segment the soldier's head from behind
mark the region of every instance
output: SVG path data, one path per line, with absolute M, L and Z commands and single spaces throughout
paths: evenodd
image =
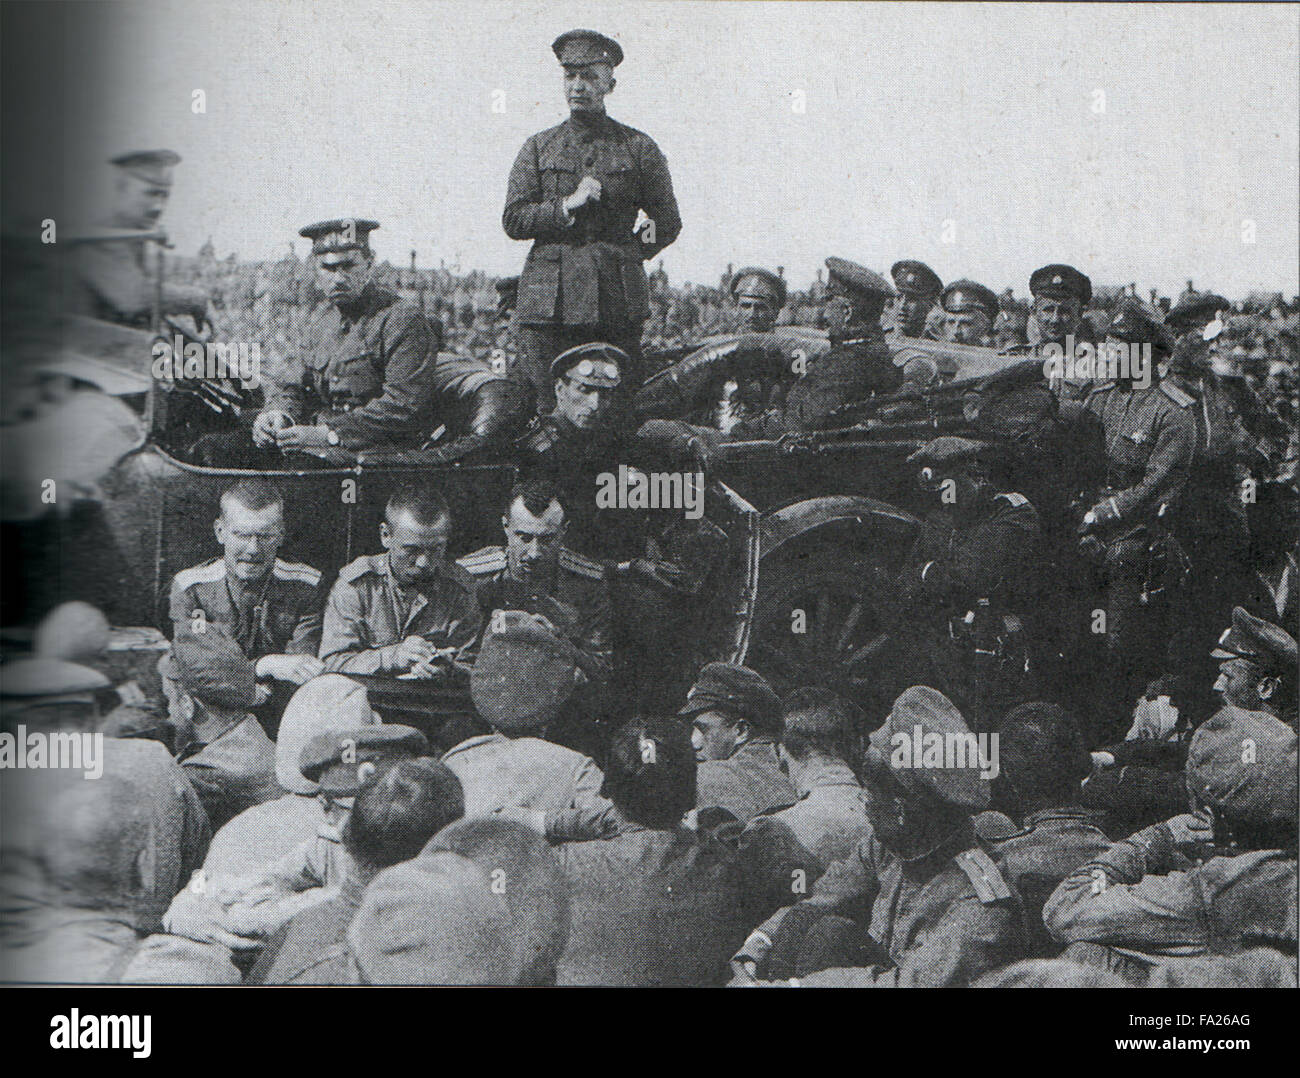
M 434 579 L 445 560 L 452 527 L 451 512 L 446 502 L 436 491 L 416 486 L 408 486 L 399 489 L 389 498 L 381 528 L 381 541 L 388 554 L 392 574 L 399 583 L 408 587 L 417 587 L 428 583 Z
M 530 736 L 543 737 L 549 725 L 562 713 L 574 693 L 583 661 L 577 649 L 538 621 L 533 615 L 520 611 L 501 610 L 493 612 L 470 677 L 470 695 L 477 713 L 493 730 L 511 738 Z
M 318 285 L 334 306 L 347 307 L 358 302 L 374 276 L 374 256 L 370 243 L 370 233 L 380 227 L 376 221 L 356 218 L 340 218 L 320 222 L 303 227 L 298 234 L 312 241 L 311 255 Z
M 1032 316 L 1038 328 L 1041 342 L 1063 344 L 1067 336 L 1079 333 L 1083 312 L 1092 298 L 1092 286 L 1089 278 L 1073 267 L 1062 264 L 1051 264 L 1037 270 L 1031 275 L 1029 285 L 1033 297 Z
M 623 61 L 623 51 L 616 41 L 594 31 L 580 29 L 567 32 L 553 41 L 552 48 L 563 69 L 563 78 L 566 100 L 572 114 L 580 117 L 604 113 L 604 99 L 614 90 L 616 83 L 612 69 Z
M 362 880 L 367 881 L 384 868 L 414 858 L 437 833 L 464 816 L 464 794 L 458 778 L 442 763 L 426 757 L 390 761 L 381 765 L 362 783 L 343 831 L 343 844 L 353 861 Z
M 973 281 L 962 280 L 953 283 L 943 290 L 940 302 L 944 313 L 944 338 L 951 343 L 985 346 L 992 344 L 992 328 L 999 311 L 998 299 L 990 289 Z
M 683 816 L 696 805 L 696 761 L 690 737 L 682 723 L 666 719 L 646 719 L 632 721 L 617 732 L 611 742 L 601 793 L 632 821 L 655 829 L 668 830 L 678 826 Z
M 602 425 L 610 415 L 621 379 L 621 373 L 628 365 L 630 357 L 622 350 L 613 345 L 601 342 L 593 342 L 571 348 L 558 355 L 551 365 L 551 375 L 555 382 L 556 405 L 554 411 L 555 416 L 580 430 L 592 430 Z
M 987 808 L 990 800 L 989 760 L 982 760 L 977 741 L 956 706 L 934 688 L 915 686 L 905 691 L 894 704 L 884 724 L 871 735 L 862 771 L 867 794 L 867 812 L 878 839 L 907 862 L 927 857 L 968 824 L 970 816 Z
M 893 305 L 894 325 L 901 334 L 918 339 L 924 335 L 927 319 L 943 287 L 941 279 L 932 269 L 923 263 L 912 260 L 902 260 L 892 265 L 890 274 L 898 293 Z
M 551 578 L 557 567 L 566 527 L 566 515 L 554 483 L 544 480 L 528 480 L 515 486 L 510 493 L 502 523 L 506 538 L 507 572 L 511 579 L 523 583 Z
M 828 689 L 816 686 L 796 689 L 783 700 L 778 752 L 787 773 L 819 762 L 836 761 L 851 764 L 858 756 L 854 743 L 863 722 L 861 712 L 851 703 Z
M 113 225 L 121 228 L 147 230 L 155 228 L 162 216 L 170 196 L 173 180 L 173 167 L 180 162 L 180 156 L 169 150 L 134 151 L 114 157 L 110 162 L 115 168 L 113 199 Z
M 745 745 L 757 739 L 771 739 L 778 733 L 781 713 L 779 698 L 762 676 L 750 668 L 730 663 L 713 662 L 702 669 L 678 714 L 692 723 L 692 741 L 697 761 L 728 759 Z
M 744 267 L 732 277 L 730 291 L 736 306 L 736 317 L 739 330 L 745 333 L 766 333 L 774 328 L 779 314 L 785 303 L 787 291 L 785 282 L 780 276 L 760 267 Z
M 1016 820 L 1043 809 L 1068 807 L 1079 804 L 1081 784 L 1091 771 L 1091 758 L 1076 721 L 1058 705 L 1046 702 L 1032 702 L 1019 705 L 1009 711 L 998 724 L 999 750 L 999 774 L 992 787 L 993 807 Z
M 1295 731 L 1272 715 L 1229 707 L 1223 709 L 1197 728 L 1189 747 L 1185 775 L 1192 807 L 1209 811 L 1214 818 L 1214 840 L 1217 847 L 1295 850 L 1297 839 L 1297 737 Z
M 30 729 L 91 731 L 99 724 L 103 695 L 111 689 L 111 683 L 103 674 L 89 667 L 55 658 L 33 658 L 11 661 L 0 666 L 0 728 L 12 734 L 20 724 Z
M 1251 614 L 1242 607 L 1233 610 L 1231 627 L 1223 632 L 1211 656 L 1220 660 L 1220 673 L 1212 689 L 1229 705 L 1251 711 L 1261 711 L 1277 716 L 1286 716 L 1294 710 L 1297 700 L 1297 641 L 1279 626 Z
M 274 486 L 263 480 L 240 480 L 225 490 L 220 497 L 220 512 L 214 524 L 214 530 L 218 543 L 223 547 L 225 564 L 228 574 L 241 581 L 253 582 L 262 580 L 273 568 L 278 551 L 285 538 L 286 528 L 283 499 Z

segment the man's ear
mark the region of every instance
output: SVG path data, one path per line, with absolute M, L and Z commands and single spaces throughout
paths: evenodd
M 736 732 L 736 741 L 737 745 L 742 745 L 748 742 L 752 734 L 752 728 L 750 723 L 746 720 L 742 718 L 736 721 L 734 725 Z
M 508 517 L 505 514 L 501 518 L 501 524 L 503 529 L 508 535 L 509 529 Z
M 564 385 L 565 381 L 564 377 L 556 378 L 554 384 L 554 389 L 557 396 Z
M 214 534 L 219 544 L 224 545 L 224 527 L 222 518 L 220 516 L 214 520 L 213 525 Z
M 382 521 L 380 528 L 381 542 L 385 549 L 389 548 L 392 537 L 390 528 L 387 521 Z
M 606 95 L 612 93 L 615 89 L 617 84 L 617 80 L 611 75 L 610 77 L 608 90 L 606 91 Z
M 1257 682 L 1256 688 L 1256 693 L 1259 697 L 1261 701 L 1267 701 L 1274 695 L 1279 686 L 1279 682 L 1277 678 L 1273 677 L 1266 677 Z

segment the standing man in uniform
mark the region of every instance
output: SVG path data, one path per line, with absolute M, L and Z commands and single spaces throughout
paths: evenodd
M 439 385 L 438 354 L 441 344 L 441 325 L 428 322 L 418 307 L 374 282 L 374 257 L 368 235 L 380 225 L 364 219 L 337 219 L 306 226 L 298 234 L 310 239 L 318 281 L 330 301 L 309 328 L 305 352 L 269 395 L 251 430 L 255 447 L 283 453 L 323 450 L 340 445 L 348 449 L 419 447 L 431 434 Z
M 527 139 L 511 170 L 503 219 L 504 230 L 511 239 L 534 241 L 521 274 L 516 319 L 524 377 L 536 389 L 539 413 L 549 412 L 554 404 L 548 372 L 553 358 L 574 345 L 601 339 L 617 345 L 634 359 L 627 381 L 639 383 L 641 325 L 649 315 L 647 279 L 642 264 L 676 240 L 681 224 L 666 159 L 650 136 L 612 120 L 605 112 L 605 98 L 616 87 L 612 69 L 624 59 L 621 47 L 608 37 L 588 30 L 571 30 L 551 45 L 562 67 L 570 117 L 564 122 Z
M 925 339 L 927 321 L 943 288 L 943 281 L 930 267 L 918 261 L 902 260 L 894 264 L 889 272 L 899 295 L 887 317 L 886 332 L 911 338 Z
M 157 292 L 153 276 L 145 270 L 145 238 L 127 238 L 111 241 L 97 239 L 74 246 L 75 279 L 66 309 L 70 313 L 136 326 L 147 326 Z M 109 232 L 153 232 L 165 243 L 158 226 L 171 192 L 174 166 L 180 162 L 180 156 L 171 150 L 131 151 L 110 160 L 116 171 L 112 208 L 107 218 L 100 223 Z M 207 319 L 208 296 L 199 286 L 164 282 L 161 287 L 161 315 L 191 315 L 200 331 Z
M 733 276 L 730 286 L 730 293 L 736 306 L 736 319 L 739 332 L 747 334 L 768 333 L 775 327 L 779 314 L 786 302 L 787 288 L 785 281 L 778 275 L 766 269 L 751 266 L 742 268 Z
M 1190 396 L 1168 381 L 1154 381 L 1153 364 L 1141 369 L 1130 360 L 1130 371 L 1093 383 L 1085 400 L 1081 422 L 1099 423 L 1104 437 L 1107 474 L 1099 499 L 1084 515 L 1079 529 L 1082 551 L 1101 563 L 1105 591 L 1104 612 L 1105 660 L 1100 663 L 1093 712 L 1103 726 L 1093 730 L 1093 743 L 1107 743 L 1122 737 L 1133 704 L 1150 680 L 1163 672 L 1171 629 L 1169 591 L 1182 555 L 1170 531 L 1176 502 L 1187 481 L 1195 451 L 1196 429 Z M 1128 345 L 1132 351 L 1154 342 L 1157 328 L 1135 308 L 1123 308 L 1109 330 L 1108 342 Z
M 988 347 L 993 346 L 993 323 L 999 312 L 998 299 L 990 289 L 973 281 L 963 279 L 948 285 L 941 294 L 940 304 L 944 314 L 943 336 L 947 342 Z

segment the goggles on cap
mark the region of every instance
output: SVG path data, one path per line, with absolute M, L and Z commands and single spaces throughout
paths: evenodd
M 604 379 L 617 382 L 620 378 L 619 368 L 612 362 L 587 359 L 583 359 L 568 372 L 568 377 Z

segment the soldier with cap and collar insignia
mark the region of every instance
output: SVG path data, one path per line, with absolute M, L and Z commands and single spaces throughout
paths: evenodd
M 1105 663 L 1094 706 L 1101 723 L 1125 722 L 1132 704 L 1148 682 L 1162 672 L 1171 631 L 1169 586 L 1175 585 L 1184 557 L 1171 532 L 1172 511 L 1188 477 L 1194 453 L 1195 429 L 1191 398 L 1169 382 L 1155 380 L 1154 364 L 1145 368 L 1145 387 L 1135 365 L 1128 371 L 1111 371 L 1116 376 L 1092 383 L 1079 423 L 1098 426 L 1104 439 L 1107 475 L 1099 498 L 1084 515 L 1079 528 L 1081 552 L 1099 562 L 1105 587 Z M 1127 345 L 1131 353 L 1143 344 L 1158 348 L 1163 340 L 1161 327 L 1135 306 L 1121 309 L 1108 332 L 1108 343 Z M 1097 730 L 1094 742 L 1114 740 L 1124 727 Z
M 896 294 L 888 281 L 866 268 L 835 256 L 825 260 L 828 272 L 827 311 L 831 345 L 830 350 L 808 361 L 807 369 L 791 388 L 786 398 L 784 419 L 787 430 L 813 430 L 835 425 L 835 412 L 843 406 L 893 392 L 904 383 L 903 373 L 893 362 L 880 327 L 880 317 L 887 300 Z
M 999 302 L 992 290 L 971 280 L 962 279 L 948 285 L 940 295 L 940 305 L 944 313 L 944 339 L 951 343 L 965 344 L 989 347 L 993 344 L 992 330 L 993 324 L 999 313 Z
M 173 169 L 182 159 L 172 150 L 131 151 L 110 159 L 116 170 L 112 211 L 101 224 L 106 231 L 100 236 L 88 236 L 73 247 L 76 270 L 72 295 L 68 297 L 64 308 L 71 313 L 137 326 L 147 326 L 159 290 L 145 266 L 145 239 L 138 233 L 153 233 L 156 242 L 167 242 L 158 227 L 173 185 Z M 201 287 L 164 281 L 161 288 L 161 315 L 178 314 L 192 316 L 200 331 L 207 319 L 208 296 Z M 122 240 L 107 240 L 116 230 L 123 233 Z
M 418 447 L 432 432 L 439 387 L 438 353 L 441 345 L 441 325 L 427 320 L 419 308 L 374 282 L 374 257 L 368 236 L 380 226 L 373 220 L 347 218 L 319 222 L 302 228 L 298 234 L 311 240 L 317 279 L 330 300 L 309 328 L 305 349 L 274 386 L 252 428 L 252 443 L 268 453 L 319 452 L 338 446 L 352 449 Z
M 940 277 L 924 263 L 912 260 L 900 260 L 891 267 L 890 274 L 898 295 L 885 318 L 885 332 L 913 338 L 925 338 L 927 334 L 927 321 L 944 286 Z
M 507 546 L 489 546 L 459 559 L 458 564 L 474 577 L 486 630 L 496 610 L 520 610 L 544 617 L 557 633 L 574 645 L 582 657 L 584 675 L 601 683 L 610 676 L 612 659 L 611 627 L 613 614 L 603 565 L 563 546 L 567 516 L 555 485 L 542 479 L 519 483 L 510 491 L 502 521 Z
M 590 30 L 573 30 L 558 37 L 551 47 L 563 68 L 569 119 L 527 139 L 511 170 L 503 218 L 504 231 L 512 239 L 534 241 L 521 274 L 515 320 L 522 353 L 523 376 L 536 389 L 540 413 L 553 406 L 547 372 L 555 355 L 574 345 L 598 339 L 615 343 L 630 357 L 622 375 L 630 384 L 639 381 L 641 326 L 649 314 L 647 278 L 642 264 L 675 241 L 682 227 L 666 159 L 650 136 L 608 118 L 604 101 L 615 85 L 612 69 L 624 59 L 621 47 L 614 40 Z
M 741 333 L 768 333 L 775 327 L 779 313 L 785 305 L 787 294 L 786 282 L 777 274 L 760 267 L 748 266 L 737 271 L 732 278 L 729 291 L 736 306 L 738 328 Z
M 1220 695 L 1226 704 L 1252 711 L 1266 712 L 1295 727 L 1297 717 L 1297 642 L 1286 630 L 1237 606 L 1233 611 L 1231 627 L 1222 634 L 1211 657 L 1223 660 L 1213 690 Z
M 969 727 L 950 701 L 932 688 L 917 685 L 897 698 L 883 726 L 872 734 L 863 770 L 873 831 L 848 858 L 830 866 L 806 899 L 777 913 L 754 932 L 733 960 L 734 984 L 752 983 L 757 975 L 797 986 L 894 987 L 963 987 L 982 974 L 1024 957 L 1027 947 L 1020 899 L 977 838 L 971 816 L 989 807 L 991 768 L 981 765 Z M 936 740 L 940 744 L 968 740 L 972 751 L 967 755 L 923 754 Z

